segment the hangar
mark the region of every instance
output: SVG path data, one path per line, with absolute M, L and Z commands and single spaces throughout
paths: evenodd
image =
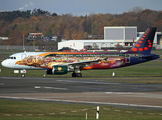
M 104 48 L 113 47 L 117 45 L 119 43 L 109 40 L 67 40 L 69 41 L 59 42 L 58 45 L 58 50 L 64 47 L 68 47 L 72 49 L 80 50 L 87 49 L 91 49 L 95 50 L 96 48 L 96 50 Z
M 118 27 L 104 27 L 104 39 L 107 40 L 113 40 L 117 42 L 122 43 L 123 46 L 132 46 L 133 44 L 133 42 L 135 42 L 137 38 L 137 27 L 135 26 L 120 26 Z

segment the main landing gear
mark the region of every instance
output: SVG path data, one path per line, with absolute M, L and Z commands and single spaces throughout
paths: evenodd
M 72 77 L 82 77 L 82 74 L 81 73 L 77 73 L 73 72 L 72 75 Z
M 75 66 L 73 70 L 72 77 L 82 77 L 82 74 L 80 73 L 80 66 Z M 75 72 L 75 71 L 77 71 Z M 76 73 L 77 72 L 77 73 Z

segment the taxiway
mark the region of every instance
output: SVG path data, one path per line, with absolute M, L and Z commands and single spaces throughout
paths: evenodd
M 76 103 L 80 104 L 99 105 L 105 105 L 120 106 L 130 108 L 134 107 L 137 108 L 141 107 L 142 108 L 157 109 L 161 109 L 162 111 L 162 84 L 147 84 L 133 83 L 111 82 L 109 81 L 113 81 L 111 79 L 107 80 L 101 79 L 58 79 L 52 78 L 54 79 L 44 78 L 36 78 L 28 77 L 24 78 L 18 77 L 0 77 L 0 98 L 3 99 L 26 100 L 30 100 L 39 101 L 68 103 L 72 104 Z

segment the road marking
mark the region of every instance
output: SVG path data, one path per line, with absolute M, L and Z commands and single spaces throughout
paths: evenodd
M 138 93 L 126 92 L 104 92 L 107 94 L 131 94 L 129 95 L 133 94 L 137 95 L 135 94 L 140 95 L 145 94 L 143 93 Z
M 34 86 L 35 89 L 51 89 L 64 90 L 69 90 L 66 88 L 62 88 L 52 87 L 40 86 Z
M 27 116 L 33 116 L 33 114 L 27 114 Z
M 65 114 L 67 112 L 60 112 L 60 114 Z
M 120 112 L 121 112 L 121 110 L 115 110 L 113 111 Z
M 76 110 L 74 111 L 70 111 L 73 112 L 78 112 Z
M 37 89 L 42 87 L 38 86 L 34 86 L 34 88 L 35 88 Z
M 44 114 L 37 114 L 40 116 L 44 116 Z
M 130 111 L 126 111 L 126 113 L 133 113 Z
M 108 108 L 102 108 L 105 110 L 111 110 Z
M 3 114 L 6 116 L 12 116 L 9 114 Z
M 55 113 L 49 113 L 49 115 L 55 115 Z
M 150 115 L 154 115 L 154 113 L 147 113 Z
M 87 109 L 82 109 L 82 111 L 85 111 L 89 109 Z
M 144 114 L 141 112 L 137 112 L 137 114 Z

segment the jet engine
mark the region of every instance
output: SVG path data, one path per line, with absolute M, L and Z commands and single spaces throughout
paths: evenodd
M 46 74 L 57 75 L 67 74 L 68 72 L 68 66 L 55 65 L 55 67 L 54 65 L 52 69 L 48 69 L 46 70 Z

